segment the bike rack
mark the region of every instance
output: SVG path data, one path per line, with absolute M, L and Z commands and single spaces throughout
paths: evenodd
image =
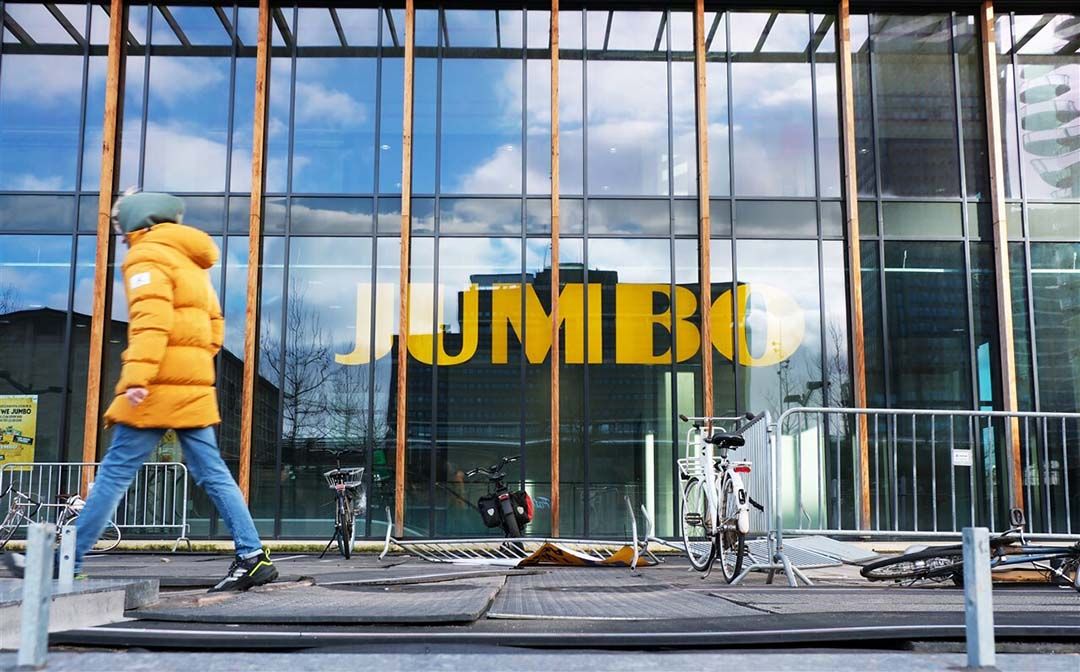
M 611 540 L 598 540 L 534 537 L 505 538 L 493 537 L 450 539 L 422 539 L 408 540 L 395 538 L 392 534 L 393 524 L 390 508 L 386 506 L 387 530 L 379 560 L 383 560 L 393 547 L 430 562 L 515 567 L 537 564 L 552 564 L 574 566 L 628 566 L 632 571 L 637 569 L 644 557 L 649 558 L 651 564 L 659 561 L 647 548 L 652 532 L 652 522 L 645 513 L 647 535 L 645 539 L 639 539 L 637 524 L 630 502 L 626 497 L 627 507 L 631 514 L 632 540 L 626 544 Z

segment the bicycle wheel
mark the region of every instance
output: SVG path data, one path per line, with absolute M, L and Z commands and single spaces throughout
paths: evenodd
M 511 503 L 509 512 L 504 511 L 500 508 L 502 513 L 503 529 L 507 537 L 512 539 L 521 537 L 521 532 Z M 504 502 L 500 502 L 501 506 Z
M 2 551 L 18 529 L 18 517 L 15 511 L 9 511 L 0 525 L 0 551 Z
M 92 552 L 99 553 L 106 553 L 116 548 L 119 544 L 121 540 L 121 532 L 114 522 L 109 521 L 104 530 L 102 535 L 97 543 L 93 547 Z
M 682 513 L 681 518 L 682 536 L 691 566 L 698 571 L 706 571 L 711 565 L 717 554 L 711 531 L 711 524 L 708 518 L 708 503 L 703 483 L 695 478 L 690 478 L 682 489 Z
M 336 534 L 340 552 L 345 559 L 351 558 L 354 523 L 354 517 L 351 499 L 344 496 L 339 496 L 337 504 L 336 517 Z
M 862 576 L 872 581 L 935 580 L 961 575 L 963 570 L 963 549 L 958 545 L 923 550 L 880 560 L 865 565 L 860 572 Z
M 721 485 L 720 514 L 720 533 L 717 537 L 718 552 L 722 574 L 727 583 L 731 583 L 741 572 L 745 550 L 745 534 L 739 531 L 738 526 L 739 504 L 733 481 L 725 472 Z

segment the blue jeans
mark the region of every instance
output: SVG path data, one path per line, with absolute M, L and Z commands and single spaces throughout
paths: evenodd
M 164 435 L 166 429 L 142 429 L 116 424 L 111 445 L 97 471 L 92 489 L 85 505 L 76 521 L 76 567 L 80 567 L 84 556 L 99 539 L 120 501 L 129 488 L 139 469 Z M 221 457 L 213 428 L 175 430 L 183 450 L 184 459 L 196 484 L 204 488 L 232 533 L 237 556 L 245 557 L 259 553 L 262 545 L 248 508 L 236 483 Z

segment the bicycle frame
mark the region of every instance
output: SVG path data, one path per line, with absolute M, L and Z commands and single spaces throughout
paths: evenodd
M 702 428 L 692 427 L 687 434 L 687 445 L 692 445 L 699 471 L 703 475 L 707 504 L 708 520 L 710 524 L 708 529 L 718 530 L 720 526 L 720 503 L 722 495 L 720 491 L 723 480 L 716 476 L 723 474 L 732 481 L 738 507 L 737 522 L 738 531 L 745 535 L 749 530 L 749 498 L 738 467 L 750 468 L 750 461 L 731 461 L 726 453 L 731 449 L 722 449 L 719 461 L 721 469 L 717 469 L 717 462 L 714 445 L 705 442 Z

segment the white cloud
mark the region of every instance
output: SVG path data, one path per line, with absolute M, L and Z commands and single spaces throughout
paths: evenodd
M 197 57 L 158 57 L 151 59 L 150 76 L 151 91 L 154 97 L 171 107 L 177 104 L 197 104 L 193 98 L 207 89 L 227 81 L 227 74 L 225 70 L 225 59 Z
M 49 55 L 17 55 L 9 54 L 4 56 L 3 77 L 3 89 L 6 99 L 17 102 L 21 105 L 32 105 L 49 107 L 63 105 L 73 105 L 77 111 L 82 83 L 81 57 Z
M 326 87 L 320 84 L 304 82 L 296 82 L 296 111 L 298 122 L 312 122 L 317 121 L 342 126 L 353 126 L 362 124 L 368 119 L 368 113 L 364 106 L 347 93 Z
M 521 156 L 520 147 L 516 145 L 512 145 L 505 147 L 501 147 L 494 153 L 468 173 L 461 177 L 453 193 L 505 193 L 520 189 L 521 169 Z M 530 179 L 538 179 L 537 175 Z
M 40 177 L 30 174 L 21 174 L 13 177 L 9 188 L 15 191 L 57 191 L 62 189 L 64 179 L 60 176 L 54 176 Z

